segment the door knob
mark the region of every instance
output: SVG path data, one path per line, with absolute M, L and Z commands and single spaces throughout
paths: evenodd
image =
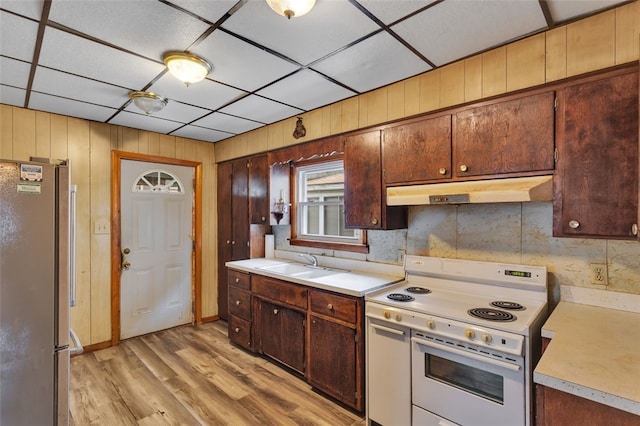
M 126 255 L 130 254 L 130 252 L 131 252 L 129 248 L 124 248 L 123 253 Z
M 125 269 L 129 269 L 129 268 L 131 265 L 132 264 L 128 261 L 124 261 L 122 265 L 124 268 Z

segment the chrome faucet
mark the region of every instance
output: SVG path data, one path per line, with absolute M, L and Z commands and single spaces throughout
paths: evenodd
M 316 256 L 312 254 L 302 253 L 298 255 L 304 258 L 311 262 L 312 266 L 314 267 L 318 267 L 318 261 Z

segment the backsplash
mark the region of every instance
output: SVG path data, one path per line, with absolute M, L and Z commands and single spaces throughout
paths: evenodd
M 542 265 L 547 267 L 551 304 L 560 301 L 560 286 L 573 286 L 624 293 L 640 294 L 640 243 L 632 241 L 566 238 L 556 238 L 552 236 L 552 202 L 538 202 L 534 203 L 474 204 L 409 207 L 409 229 L 394 231 L 368 231 L 370 253 L 366 255 L 289 246 L 290 227 L 286 225 L 273 226 L 277 249 L 299 251 L 374 262 L 400 264 L 399 255 L 403 252 L 414 255 L 486 261 Z M 590 281 L 590 263 L 607 263 L 608 286 L 592 285 Z

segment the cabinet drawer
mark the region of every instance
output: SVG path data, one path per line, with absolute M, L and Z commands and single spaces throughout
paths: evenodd
M 261 276 L 254 275 L 252 284 L 253 284 L 252 290 L 254 295 L 260 296 L 292 306 L 298 307 L 303 309 L 307 309 L 307 289 L 304 287 L 282 281 Z
M 357 322 L 357 308 L 358 304 L 356 299 L 344 296 L 314 290 L 310 290 L 310 300 L 311 310 L 314 312 L 354 324 Z
M 229 312 L 233 315 L 249 320 L 251 319 L 251 294 L 250 292 L 234 286 L 229 286 Z
M 229 286 L 233 286 L 247 290 L 250 290 L 250 275 L 247 273 L 237 271 L 229 269 L 228 272 L 228 282 Z
M 228 327 L 228 331 L 229 339 L 234 343 L 246 348 L 246 349 L 253 350 L 253 347 L 251 339 L 251 323 L 232 314 L 229 317 Z

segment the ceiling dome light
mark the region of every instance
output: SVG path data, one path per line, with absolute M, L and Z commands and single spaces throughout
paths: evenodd
M 299 17 L 304 15 L 308 13 L 313 7 L 315 3 L 315 0 L 265 0 L 271 8 L 273 10 L 277 13 L 290 19 L 293 17 Z
M 163 109 L 168 103 L 168 99 L 158 95 L 152 92 L 138 91 L 130 92 L 128 96 L 132 99 L 134 104 L 148 115 L 159 111 Z
M 201 81 L 208 75 L 212 67 L 207 61 L 197 55 L 185 52 L 176 51 L 166 52 L 163 58 L 165 64 L 173 75 L 184 83 L 187 87 L 194 83 Z

